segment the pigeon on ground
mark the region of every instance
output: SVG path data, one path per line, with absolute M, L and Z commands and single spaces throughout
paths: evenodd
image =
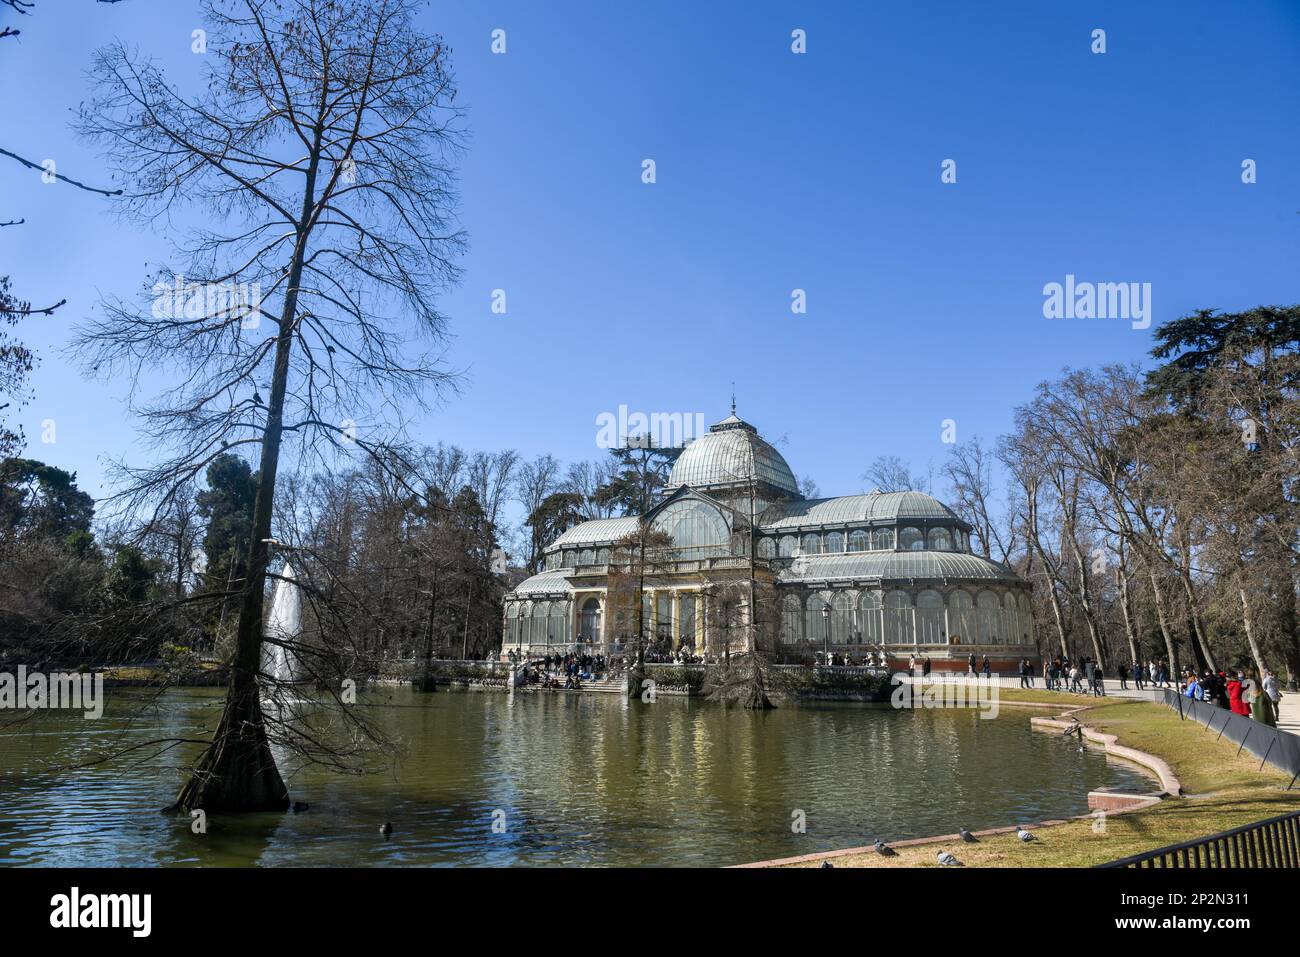
M 980 841 L 974 835 L 965 828 L 961 827 L 958 832 L 962 841 L 968 843 L 977 843 Z
M 832 868 L 835 866 L 829 861 L 823 861 L 820 866 L 824 869 L 825 868 Z
M 877 839 L 874 843 L 874 848 L 877 853 L 882 856 L 889 857 L 897 856 L 897 852 L 880 839 Z
M 939 851 L 937 855 L 938 863 L 943 866 L 964 866 L 961 862 L 948 852 L 944 851 Z
M 1023 825 L 1017 825 L 1017 836 L 1020 841 L 1025 842 L 1031 842 L 1038 839 Z

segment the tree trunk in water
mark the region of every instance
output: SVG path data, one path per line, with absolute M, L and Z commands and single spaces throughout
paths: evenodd
M 225 709 L 214 738 L 178 796 L 177 805 L 181 810 L 263 811 L 288 809 L 289 793 L 276 767 L 263 719 L 259 685 L 262 662 L 264 592 L 283 419 L 284 405 L 296 317 L 296 303 L 301 282 L 320 153 L 321 131 L 317 131 L 306 175 L 302 210 L 277 337 L 266 422 L 262 438 L 258 482 L 234 657 Z
M 288 792 L 274 761 L 266 734 L 256 676 L 242 671 L 242 677 L 233 677 L 221 719 L 213 741 L 179 795 L 176 804 L 182 810 L 202 809 L 209 812 L 282 811 L 288 808 L 290 801 Z

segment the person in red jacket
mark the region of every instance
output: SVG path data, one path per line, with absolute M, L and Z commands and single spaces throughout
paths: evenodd
M 1251 713 L 1249 707 L 1242 699 L 1243 687 L 1240 672 L 1228 679 L 1227 688 L 1231 712 L 1249 717 Z

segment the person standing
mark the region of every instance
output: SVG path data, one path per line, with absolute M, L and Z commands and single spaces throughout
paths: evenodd
M 1281 687 L 1275 675 L 1271 670 L 1265 669 L 1263 681 L 1261 686 L 1264 694 L 1270 698 L 1273 705 L 1274 715 L 1278 715 L 1282 694 Z
M 1238 672 L 1227 681 L 1227 691 L 1230 709 L 1233 713 L 1249 717 L 1251 713 L 1249 707 L 1244 701 L 1242 696 L 1243 690 L 1241 676 Z
M 1276 713 L 1274 704 L 1270 695 L 1263 690 L 1262 681 L 1253 690 L 1253 695 L 1248 703 L 1252 718 L 1259 723 L 1272 727 L 1276 727 Z
M 974 676 L 977 674 L 976 667 L 977 662 L 975 653 L 971 652 L 968 658 L 969 671 L 970 675 Z

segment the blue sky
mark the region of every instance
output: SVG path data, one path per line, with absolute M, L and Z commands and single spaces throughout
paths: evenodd
M 734 379 L 741 414 L 779 444 L 797 474 L 812 476 L 826 495 L 856 492 L 873 457 L 896 453 L 918 469 L 944 461 L 940 421 L 956 419 L 959 440 L 1007 431 L 1013 407 L 1062 367 L 1144 359 L 1151 335 L 1121 320 L 1045 320 L 1042 287 L 1072 274 L 1084 281 L 1152 283 L 1154 325 L 1198 308 L 1296 302 L 1300 243 L 1300 3 L 1058 3 L 494 2 L 432 3 L 425 20 L 450 43 L 472 140 L 461 167 L 461 220 L 471 239 L 462 285 L 442 303 L 454 334 L 450 360 L 467 372 L 464 391 L 418 424 L 418 439 L 576 459 L 597 457 L 595 417 L 619 408 L 725 416 Z M 0 156 L 0 220 L 25 217 L 26 225 L 0 230 L 0 268 L 34 304 L 68 298 L 53 318 L 28 321 L 21 335 L 42 354 L 34 401 L 22 412 L 31 456 L 77 471 L 88 491 L 103 493 L 103 456 L 147 456 L 123 407 L 124 384 L 85 380 L 59 351 L 100 294 L 131 296 L 166 250 L 158 237 L 116 222 L 105 199 L 54 184 Z M 24 34 L 0 42 L 0 144 L 84 181 L 104 182 L 101 161 L 68 128 L 94 48 L 119 35 L 166 63 L 182 84 L 199 77 L 200 59 L 189 51 L 198 8 L 185 0 L 40 0 L 32 16 L 0 15 Z M 807 290 L 807 314 L 791 314 L 791 290 Z M 508 314 L 490 312 L 491 291 L 506 289 Z M 807 53 L 792 54 L 790 32 L 807 30 Z M 1244 158 L 1257 161 L 1258 183 L 1240 182 Z M 494 28 L 506 30 L 507 54 L 490 53 Z M 957 183 L 940 183 L 941 162 L 957 161 Z M 1105 29 L 1107 53 L 1091 53 L 1093 29 Z M 655 159 L 657 183 L 641 183 L 643 159 Z M 41 443 L 41 421 L 55 420 L 57 442 Z

